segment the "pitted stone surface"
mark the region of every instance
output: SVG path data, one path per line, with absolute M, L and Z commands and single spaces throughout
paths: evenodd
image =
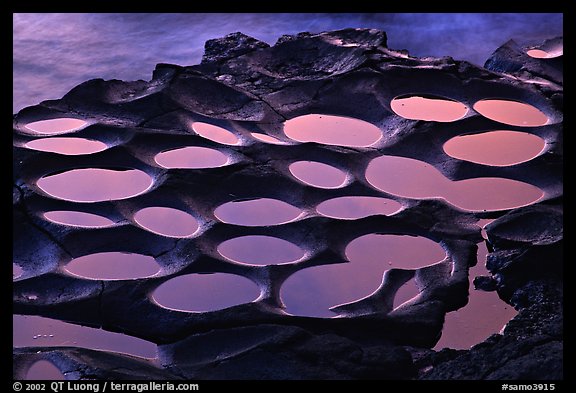
M 80 324 L 89 324 L 143 338 L 161 345 L 164 366 L 140 365 L 130 370 L 154 370 L 158 378 L 187 377 L 217 379 L 249 371 L 242 361 L 257 368 L 271 362 L 268 351 L 284 353 L 291 368 L 254 372 L 251 377 L 272 379 L 393 378 L 412 378 L 416 373 L 399 344 L 430 349 L 439 339 L 445 314 L 466 305 L 468 297 L 468 268 L 476 263 L 476 243 L 483 241 L 476 220 L 503 216 L 488 227 L 489 242 L 519 241 L 524 247 L 511 253 L 533 252 L 534 247 L 547 247 L 562 237 L 560 206 L 563 193 L 562 168 L 562 87 L 553 69 L 542 68 L 539 78 L 552 78 L 553 83 L 532 84 L 533 71 L 511 75 L 498 66 L 507 52 L 502 48 L 490 63 L 493 71 L 449 58 L 415 58 L 386 47 L 386 33 L 377 30 L 351 29 L 316 34 L 305 33 L 281 37 L 273 47 L 240 33 L 207 42 L 202 64 L 186 67 L 158 64 L 151 81 L 132 82 L 92 80 L 77 86 L 59 100 L 45 101 L 14 115 L 14 221 L 14 261 L 24 272 L 14 283 L 14 313 L 46 316 Z M 443 245 L 448 257 L 435 265 L 417 269 L 389 269 L 380 287 L 370 297 L 332 308 L 341 318 L 309 318 L 285 314 L 280 294 L 281 285 L 291 274 L 308 267 L 347 261 L 344 249 L 351 240 L 370 233 L 424 236 Z M 454 136 L 502 126 L 472 111 L 452 124 L 409 120 L 397 116 L 390 108 L 392 98 L 413 92 L 445 96 L 471 107 L 482 98 L 497 96 L 534 105 L 549 117 L 549 124 L 537 127 L 506 127 L 534 134 L 546 140 L 545 153 L 527 162 L 503 168 L 462 161 L 446 155 L 441 146 Z M 500 177 L 530 183 L 545 192 L 539 204 L 521 210 L 472 213 L 458 209 L 442 200 L 405 199 L 376 189 L 366 181 L 365 170 L 371 160 L 384 154 L 424 160 L 452 181 L 482 177 Z M 256 301 L 213 312 L 189 313 L 162 308 L 151 300 L 150 292 L 169 279 L 196 272 L 219 272 L 239 274 L 255 282 L 262 292 Z M 151 189 L 132 198 L 86 204 L 52 198 L 35 184 L 44 175 L 85 167 L 139 169 L 154 179 Z M 379 126 L 383 137 L 372 146 L 354 148 L 295 142 L 282 133 L 284 120 L 313 112 L 354 117 Z M 162 270 L 156 277 L 119 281 L 89 280 L 64 274 L 61 266 L 82 255 L 115 250 L 122 238 L 122 251 L 154 256 Z M 38 137 L 24 127 L 30 122 L 61 117 L 81 118 L 90 124 L 72 135 L 105 142 L 109 149 L 89 155 L 67 156 L 26 149 L 23 144 Z M 293 264 L 258 266 L 234 263 L 219 255 L 216 248 L 224 241 L 243 235 L 267 235 L 290 241 L 306 251 L 305 259 Z M 299 350 L 273 340 L 272 350 L 262 340 L 219 363 L 217 354 L 192 364 L 176 356 L 191 350 L 185 345 L 198 337 L 262 329 L 264 325 L 293 336 Z M 217 221 L 213 210 L 227 202 L 249 198 L 274 198 L 306 212 L 293 222 L 267 227 L 238 226 Z M 342 196 L 374 196 L 395 199 L 404 209 L 393 216 L 371 216 L 352 221 L 321 216 L 314 208 L 323 201 Z M 146 231 L 135 225 L 133 216 L 139 209 L 160 204 L 192 214 L 200 226 L 192 238 L 175 239 Z M 165 169 L 153 161 L 156 153 L 185 146 L 214 148 L 228 156 L 227 166 L 197 170 Z M 341 188 L 315 189 L 294 179 L 287 168 L 292 162 L 311 159 L 338 168 L 352 179 Z M 44 219 L 43 211 L 68 210 L 98 214 L 115 222 L 113 226 L 93 229 L 63 226 Z M 192 122 L 210 123 L 230 130 L 240 140 L 237 146 L 224 146 L 195 134 Z M 116 353 L 103 355 L 80 349 L 49 349 L 58 360 L 86 352 L 83 362 L 103 370 L 97 377 L 108 376 L 102 356 L 117 359 Z M 400 286 L 415 277 L 420 295 L 392 310 L 392 298 Z M 312 357 L 311 349 L 325 345 L 365 354 L 327 368 L 329 358 L 341 356 L 327 350 Z M 553 212 L 543 217 L 547 230 L 537 234 L 530 228 L 520 235 L 511 217 L 519 214 L 535 225 L 546 208 Z M 278 138 L 284 145 L 271 145 L 252 138 L 252 131 Z M 15 349 L 14 358 L 31 359 L 34 355 L 26 349 Z M 496 249 L 492 265 L 507 264 L 508 253 L 503 260 Z M 508 301 L 515 291 L 499 288 L 502 297 Z M 500 267 L 491 270 L 496 281 L 506 272 Z M 200 368 L 211 358 L 219 369 Z M 505 279 L 512 282 L 522 275 L 515 270 Z M 529 273 L 515 288 L 523 287 L 533 278 Z M 377 374 L 385 368 L 397 370 L 397 374 Z M 87 373 L 77 373 L 69 378 L 86 378 Z

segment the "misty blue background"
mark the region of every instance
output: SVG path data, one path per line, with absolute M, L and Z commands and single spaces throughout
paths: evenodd
M 232 32 L 240 31 L 272 45 L 282 34 L 293 34 L 304 31 L 317 32 L 350 27 L 377 28 L 387 32 L 389 47 L 393 49 L 407 49 L 412 56 L 450 56 L 459 60 L 466 60 L 481 66 L 494 50 L 509 39 L 514 39 L 522 44 L 536 43 L 544 39 L 562 35 L 563 27 L 563 15 L 546 13 L 516 13 L 512 14 L 486 13 L 463 14 L 459 13 L 399 13 L 298 14 L 294 13 L 222 14 L 215 13 L 167 14 L 31 14 L 15 13 L 13 17 L 13 113 L 27 106 L 34 105 L 44 100 L 59 98 L 79 83 L 93 78 L 135 80 L 140 79 L 149 80 L 156 63 L 190 65 L 200 63 L 205 40 L 223 36 Z

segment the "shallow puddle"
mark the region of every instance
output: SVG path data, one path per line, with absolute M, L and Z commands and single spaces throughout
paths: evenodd
M 114 225 L 113 221 L 105 217 L 90 213 L 74 211 L 51 211 L 44 213 L 44 217 L 48 220 L 60 224 L 88 228 L 96 228 Z
M 450 156 L 455 158 L 485 165 L 500 166 L 508 166 L 528 161 L 536 157 L 541 153 L 545 146 L 545 141 L 541 138 L 535 135 L 523 132 L 500 130 L 502 131 L 493 131 L 476 134 L 463 135 L 455 137 L 446 142 L 443 147 L 444 151 Z
M 52 138 L 46 138 L 33 140 L 26 143 L 26 147 L 34 150 L 57 153 L 64 155 L 84 155 L 99 152 L 107 149 L 107 145 L 104 143 L 99 141 L 82 138 L 75 138 L 56 137 Z
M 433 349 L 439 350 L 443 348 L 466 349 L 483 341 L 491 335 L 499 333 L 506 323 L 518 313 L 515 309 L 500 299 L 496 292 L 487 292 L 474 289 L 473 281 L 476 276 L 489 274 L 485 266 L 487 251 L 486 246 L 484 242 L 479 244 L 477 266 L 470 268 L 469 276 L 470 289 L 469 301 L 466 306 L 456 311 L 447 313 L 441 338 Z
M 228 161 L 228 157 L 223 153 L 217 150 L 201 147 L 190 146 L 166 151 L 159 153 L 155 156 L 155 161 L 161 166 L 168 169 L 176 168 L 183 169 L 199 169 L 220 167 L 225 165 Z
M 271 144 L 282 145 L 286 143 L 274 137 L 270 136 L 266 134 L 258 133 L 251 133 L 251 136 L 260 141 L 263 142 Z
M 71 274 L 85 278 L 99 280 L 122 280 L 142 278 L 151 276 L 160 271 L 160 267 L 153 257 L 139 254 L 119 252 L 103 252 L 83 256 L 74 259 L 67 264 L 64 269 Z
M 81 129 L 85 127 L 88 123 L 84 120 L 73 118 L 58 118 L 54 119 L 44 120 L 29 123 L 24 127 L 36 133 L 41 134 L 48 134 L 52 135 L 73 132 Z
M 544 125 L 548 123 L 548 117 L 537 108 L 529 104 L 517 101 L 502 99 L 485 99 L 476 102 L 473 106 L 474 110 L 483 116 L 495 121 L 505 124 L 525 127 L 538 126 Z
M 217 208 L 214 213 L 217 218 L 222 221 L 227 223 L 246 226 L 260 226 L 277 225 L 289 222 L 296 218 L 301 214 L 301 210 L 285 202 L 278 200 L 266 198 L 261 198 L 250 200 L 229 202 L 222 205 Z
M 538 188 L 529 184 L 514 180 L 503 178 L 475 178 L 452 182 L 431 165 L 419 160 L 394 156 L 383 156 L 373 159 L 366 170 L 366 180 L 376 188 L 394 195 L 416 199 L 443 198 L 449 203 L 468 211 L 492 211 L 503 210 L 528 205 L 537 201 L 543 196 L 543 192 Z
M 311 161 L 300 161 L 292 163 L 288 168 L 294 177 L 303 182 L 314 187 L 330 189 L 342 187 L 346 179 L 346 174 L 342 171 L 329 165 L 323 163 Z
M 134 219 L 139 225 L 152 232 L 163 235 L 173 237 L 186 237 L 195 233 L 199 227 L 198 221 L 191 215 L 183 211 L 172 208 L 164 207 L 149 207 L 140 210 L 134 215 Z
M 23 273 L 23 269 L 18 265 L 14 263 L 13 264 L 13 280 L 19 278 Z
M 213 141 L 219 143 L 229 145 L 236 145 L 239 141 L 237 137 L 233 133 L 228 130 L 221 127 L 201 122 L 194 122 L 192 127 L 196 133 L 205 138 Z
M 260 291 L 254 282 L 242 276 L 224 273 L 212 273 L 208 274 L 189 274 L 170 279 L 158 287 L 153 293 L 153 300 L 165 308 L 191 312 L 201 312 L 214 311 L 254 301 L 259 297 Z
M 442 122 L 452 122 L 463 118 L 468 112 L 468 107 L 462 103 L 457 101 L 442 97 L 422 96 L 413 95 L 415 96 L 402 96 L 394 98 L 391 102 L 391 109 L 398 115 L 411 120 L 418 120 Z
M 123 199 L 138 195 L 149 189 L 152 184 L 152 178 L 142 171 L 133 169 L 129 170 L 102 169 L 96 168 L 87 168 L 85 169 L 75 169 L 53 175 L 48 175 L 38 180 L 37 185 L 48 194 L 54 197 L 61 199 L 79 202 L 94 202 Z
M 440 245 L 427 238 L 410 236 L 369 234 L 355 239 L 346 247 L 346 254 L 351 262 L 311 267 L 303 269 L 290 276 L 283 285 L 281 289 L 281 297 L 288 313 L 295 315 L 319 317 L 330 317 L 337 316 L 328 308 L 361 299 L 371 294 L 380 286 L 384 272 L 391 268 L 399 268 L 412 269 L 430 265 L 442 261 L 447 255 Z M 395 300 L 396 305 L 400 304 L 416 295 L 418 291 L 414 284 L 407 283 L 406 287 L 400 290 Z
M 300 259 L 304 256 L 304 252 L 301 248 L 294 244 L 285 240 L 268 236 L 251 235 L 234 238 L 223 242 L 218 246 L 219 253 L 230 260 L 241 263 L 257 265 L 280 264 L 293 262 Z
M 336 145 L 354 147 L 361 147 L 370 146 L 381 138 L 382 134 L 379 128 L 368 122 L 353 118 L 339 116 L 316 114 L 311 114 L 294 118 L 285 122 L 284 127 L 284 133 L 291 139 L 301 142 L 314 142 L 331 145 Z
M 374 215 L 391 215 L 402 209 L 402 205 L 394 200 L 386 198 L 362 196 L 346 196 L 327 200 L 321 203 L 317 207 L 317 211 L 324 216 L 341 219 L 358 219 Z
M 526 52 L 528 55 L 534 58 L 545 59 L 555 58 L 563 55 L 563 48 L 559 48 L 559 49 L 551 51 L 547 51 L 540 49 L 531 49 Z
M 25 380 L 46 380 L 50 381 L 61 380 L 65 380 L 64 376 L 56 366 L 52 363 L 48 361 L 44 360 L 39 360 L 32 365 L 27 372 Z
M 13 315 L 13 347 L 29 347 L 36 346 L 40 347 L 65 346 L 82 347 L 92 349 L 119 352 L 147 358 L 156 358 L 156 345 L 150 342 L 123 334 L 111 332 L 100 329 L 77 325 L 49 318 L 34 316 Z

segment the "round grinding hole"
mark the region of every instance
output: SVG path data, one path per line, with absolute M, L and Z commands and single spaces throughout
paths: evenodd
M 307 184 L 315 187 L 328 189 L 339 188 L 343 186 L 346 179 L 346 174 L 342 171 L 329 165 L 323 163 L 311 161 L 299 161 L 293 163 L 288 167 L 293 176 L 299 180 Z
M 189 214 L 183 211 L 172 208 L 164 207 L 148 207 L 139 211 L 134 215 L 134 219 L 139 225 L 152 232 L 163 235 L 173 237 L 186 237 L 195 233 L 199 227 L 197 220 Z
M 534 58 L 545 59 L 555 58 L 563 55 L 563 47 L 556 48 L 558 49 L 548 51 L 540 49 L 534 48 L 536 49 L 531 49 L 526 52 L 528 55 Z
M 88 123 L 84 120 L 73 118 L 58 118 L 54 119 L 44 120 L 29 123 L 24 127 L 34 132 L 39 134 L 50 135 L 62 134 L 77 131 L 85 127 Z
M 258 140 L 269 144 L 283 145 L 286 144 L 282 141 L 274 137 L 270 136 L 266 134 L 258 133 L 251 133 L 251 136 Z
M 534 106 L 522 102 L 502 99 L 485 99 L 476 102 L 472 108 L 485 117 L 498 122 L 506 124 L 525 127 L 538 126 L 544 125 L 548 123 L 548 117 Z
M 381 285 L 384 272 L 391 268 L 404 268 L 411 269 L 430 265 L 442 261 L 447 255 L 440 245 L 426 238 L 420 237 L 393 235 L 383 235 L 369 234 L 353 240 L 345 249 L 350 262 L 318 266 L 302 269 L 290 276 L 282 286 L 281 291 L 281 296 L 287 312 L 293 315 L 319 317 L 331 317 L 337 315 L 328 308 L 338 305 L 355 301 L 370 295 Z M 398 302 L 412 293 L 412 289 L 407 288 L 397 295 Z
M 32 365 L 27 372 L 25 380 L 45 380 L 50 381 L 61 380 L 65 380 L 64 376 L 56 366 L 52 363 L 48 361 L 44 360 L 40 360 L 32 364 Z
M 14 263 L 13 264 L 13 280 L 19 278 L 23 273 L 23 269 L 18 265 Z
M 311 114 L 294 118 L 285 122 L 284 127 L 284 131 L 287 136 L 292 139 L 301 142 L 316 142 L 331 145 L 335 145 L 355 147 L 363 147 L 371 145 L 380 139 L 382 135 L 380 129 L 374 125 L 365 121 L 353 118 L 338 116 L 318 114 Z
M 323 202 L 317 206 L 317 211 L 324 216 L 341 219 L 358 219 L 374 215 L 391 215 L 397 212 L 402 208 L 401 204 L 391 199 L 377 197 L 359 196 L 349 196 L 331 199 Z
M 205 138 L 213 141 L 219 143 L 229 145 L 236 145 L 238 142 L 238 138 L 231 132 L 221 127 L 206 123 L 200 122 L 194 122 L 192 127 L 196 133 Z
M 71 346 L 122 353 L 148 358 L 155 358 L 157 348 L 154 343 L 130 336 L 100 329 L 63 322 L 59 320 L 36 316 L 13 315 L 13 346 L 17 348 L 26 347 L 67 347 Z
M 223 153 L 217 150 L 201 147 L 192 147 L 187 147 L 170 150 L 159 153 L 155 156 L 155 161 L 161 166 L 168 169 L 178 168 L 179 169 L 199 169 L 220 167 L 225 165 L 228 161 L 228 157 Z
M 81 202 L 94 202 L 123 199 L 129 198 L 143 193 L 151 187 L 152 181 L 151 177 L 142 171 L 133 169 L 125 170 L 90 168 L 84 169 L 75 169 L 57 174 L 45 176 L 38 180 L 37 185 L 46 193 L 56 198 L 72 201 Z
M 451 182 L 440 173 L 436 168 L 429 164 L 419 160 L 409 158 L 394 156 L 381 156 L 372 160 L 368 166 L 366 172 L 366 179 L 371 185 L 380 190 L 394 195 L 411 198 L 425 199 L 428 198 L 441 197 L 446 193 L 446 189 L 450 187 Z
M 29 141 L 24 145 L 28 148 L 40 151 L 56 153 L 64 155 L 86 155 L 102 151 L 108 148 L 105 143 L 99 141 L 82 138 L 75 138 L 55 137 L 53 138 L 46 138 Z
M 83 256 L 74 259 L 67 264 L 64 269 L 68 272 L 74 275 L 89 279 L 102 280 L 123 280 L 143 278 L 152 276 L 160 271 L 160 267 L 153 257 L 139 254 L 119 252 L 103 252 Z
M 84 212 L 72 211 L 50 211 L 43 214 L 46 219 L 55 223 L 71 226 L 90 228 L 104 227 L 114 225 L 113 221 L 105 217 L 94 214 Z
M 420 120 L 442 122 L 452 122 L 463 118 L 468 112 L 469 108 L 461 102 L 441 97 L 431 96 L 411 95 L 413 96 L 401 96 L 394 98 L 391 102 L 391 109 L 398 115 L 410 120 Z
M 455 137 L 447 141 L 443 147 L 444 151 L 450 156 L 459 159 L 485 165 L 500 166 L 508 166 L 528 161 L 538 156 L 543 150 L 545 146 L 545 141 L 541 138 L 535 135 L 523 132 L 511 131 L 501 130 L 503 131 L 494 131 L 477 134 L 463 135 Z
M 228 202 L 222 205 L 217 208 L 214 213 L 217 218 L 224 222 L 237 225 L 252 226 L 262 226 L 277 225 L 289 222 L 296 218 L 301 214 L 301 210 L 285 202 L 278 200 L 266 198 L 261 198 L 252 200 Z
M 505 210 L 529 205 L 538 201 L 544 194 L 542 190 L 535 186 L 520 181 L 503 178 L 473 178 L 452 183 L 453 186 L 451 194 L 445 198 L 454 205 L 466 210 L 473 211 L 490 211 Z
M 218 246 L 219 253 L 230 260 L 241 263 L 259 265 L 280 264 L 293 262 L 301 259 L 304 255 L 304 251 L 300 248 L 292 243 L 285 240 L 268 236 L 250 235 L 235 238 L 225 241 Z
M 170 279 L 158 287 L 152 294 L 154 301 L 163 307 L 175 310 L 191 312 L 206 312 L 219 310 L 238 305 L 251 302 L 258 298 L 260 291 L 254 282 L 242 276 L 224 273 L 213 273 L 209 274 L 189 274 Z

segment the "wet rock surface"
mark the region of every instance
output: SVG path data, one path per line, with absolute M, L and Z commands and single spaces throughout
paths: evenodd
M 563 233 L 562 68 L 538 59 L 524 59 L 518 45 L 509 43 L 497 50 L 484 69 L 452 58 L 416 58 L 386 47 L 386 33 L 368 29 L 346 30 L 281 37 L 273 47 L 238 32 L 209 42 L 201 64 L 187 67 L 158 64 L 151 81 L 130 82 L 93 80 L 81 84 L 61 98 L 24 109 L 13 117 L 14 173 L 13 201 L 14 261 L 24 272 L 14 282 L 14 313 L 45 316 L 79 324 L 88 324 L 146 339 L 159 345 L 159 364 L 110 352 L 67 348 L 14 348 L 14 376 L 20 379 L 35 360 L 50 360 L 70 379 L 562 379 L 562 323 Z M 416 269 L 389 269 L 380 286 L 371 296 L 332 308 L 341 318 L 310 318 L 285 314 L 279 290 L 284 280 L 303 268 L 347 261 L 344 248 L 354 238 L 370 233 L 424 236 L 441 244 L 448 257 L 433 265 Z M 443 143 L 462 132 L 479 132 L 502 125 L 473 111 L 454 123 L 406 120 L 390 109 L 392 98 L 413 92 L 445 96 L 471 107 L 481 98 L 497 96 L 534 105 L 550 119 L 547 125 L 525 128 L 546 141 L 545 151 L 535 159 L 503 169 L 454 159 L 443 152 Z M 452 181 L 494 176 L 526 182 L 540 188 L 545 194 L 536 205 L 502 211 L 469 212 L 456 208 L 441 199 L 423 200 L 403 198 L 374 189 L 366 180 L 364 171 L 371 160 L 382 155 L 395 155 L 427 162 Z M 486 228 L 490 277 L 477 280 L 480 287 L 494 291 L 520 312 L 502 332 L 467 351 L 431 351 L 441 335 L 445 314 L 463 307 L 468 302 L 468 269 L 476 264 L 476 244 L 483 240 L 476 220 L 484 218 L 496 219 Z M 234 273 L 250 279 L 260 287 L 259 300 L 222 310 L 203 313 L 186 313 L 161 307 L 151 299 L 150 292 L 171 278 L 196 272 Z M 131 198 L 86 204 L 49 197 L 35 183 L 47 174 L 88 167 L 138 168 L 154 180 L 147 192 Z M 295 142 L 282 133 L 284 120 L 313 112 L 355 117 L 378 125 L 384 137 L 369 147 L 348 148 Z M 91 280 L 66 274 L 61 268 L 73 258 L 92 253 L 118 251 L 120 238 L 122 251 L 154 256 L 162 270 L 153 277 L 115 281 Z M 26 149 L 23 144 L 38 137 L 25 126 L 34 121 L 64 117 L 81 118 L 90 124 L 73 135 L 105 142 L 109 149 L 89 155 L 65 156 Z M 229 262 L 215 251 L 221 242 L 241 235 L 269 235 L 293 242 L 308 252 L 303 260 L 294 264 L 258 266 Z M 212 212 L 223 203 L 254 197 L 279 199 L 308 213 L 295 221 L 271 227 L 243 227 L 217 221 Z M 349 195 L 382 196 L 398 201 L 404 208 L 392 216 L 372 216 L 354 220 L 341 220 L 320 216 L 313 208 L 327 199 Z M 159 204 L 189 213 L 198 219 L 200 230 L 191 238 L 175 239 L 142 230 L 132 220 L 138 209 Z M 162 168 L 154 160 L 156 153 L 189 145 L 216 149 L 229 156 L 226 166 L 192 171 Z M 303 184 L 291 178 L 288 167 L 293 161 L 310 159 L 342 169 L 352 179 L 340 188 L 325 190 Z M 93 229 L 59 225 L 45 219 L 41 213 L 53 210 L 83 211 L 109 218 L 115 225 Z M 225 146 L 198 136 L 190 125 L 197 120 L 229 129 L 240 141 L 236 147 Z M 414 277 L 420 293 L 395 309 L 391 303 L 399 287 Z M 265 144 L 251 137 L 252 132 L 278 138 L 284 145 Z

